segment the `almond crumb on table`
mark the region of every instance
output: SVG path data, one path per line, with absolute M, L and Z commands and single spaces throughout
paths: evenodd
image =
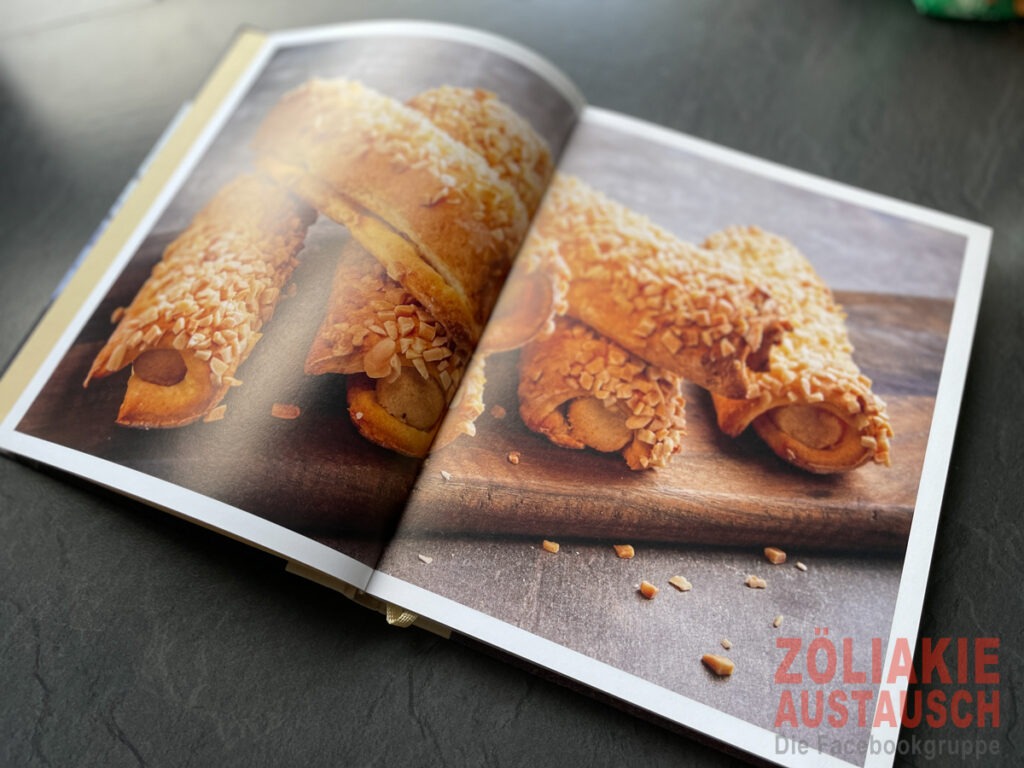
M 500 405 L 496 404 L 491 407 L 490 412 L 491 416 L 495 419 L 499 420 L 504 419 L 507 414 L 506 409 Z
M 290 420 L 298 418 L 301 413 L 300 407 L 294 404 L 286 403 L 281 403 L 275 402 L 272 406 L 271 411 L 271 415 L 275 418 Z
M 786 562 L 787 556 L 783 550 L 775 547 L 766 547 L 764 550 L 764 555 L 767 560 L 773 564 L 781 564 Z
M 767 586 L 767 582 L 762 578 L 755 575 L 748 575 L 744 583 L 748 587 L 754 589 L 765 589 Z
M 723 649 L 728 650 L 734 646 L 728 638 L 723 638 L 720 642 Z
M 684 592 L 690 591 L 692 588 L 692 584 L 684 576 L 676 575 L 669 579 L 669 583 L 679 591 Z
M 452 474 L 445 470 L 440 470 L 440 474 L 444 481 L 449 481 L 452 479 Z
M 771 625 L 775 628 L 779 628 L 783 621 L 783 616 L 780 614 L 775 617 Z
M 805 573 L 808 569 L 806 565 L 802 562 L 797 561 L 799 562 L 796 562 L 795 567 L 799 570 Z
M 727 657 L 715 654 L 704 654 L 702 657 L 702 663 L 715 674 L 722 677 L 729 676 L 735 671 L 735 663 Z
M 648 581 L 645 580 L 640 583 L 639 591 L 642 596 L 648 600 L 653 599 L 659 590 L 658 588 Z
M 422 563 L 427 564 L 432 563 L 433 559 L 432 557 L 422 554 L 418 554 L 418 558 Z
M 626 544 L 615 544 L 613 547 L 617 556 L 622 559 L 632 559 L 635 555 L 635 551 L 632 545 Z
M 543 549 L 548 552 L 553 553 L 559 553 L 560 545 L 556 542 L 544 540 L 542 544 Z
M 507 455 L 507 459 L 510 464 L 516 465 L 520 462 L 521 454 L 519 451 L 512 450 Z

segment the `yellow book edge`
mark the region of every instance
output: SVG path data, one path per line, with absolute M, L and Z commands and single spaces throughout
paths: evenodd
M 0 420 L 6 419 L 20 396 L 78 312 L 122 250 L 142 219 L 150 209 L 213 116 L 259 53 L 267 38 L 265 33 L 254 30 L 242 31 L 205 83 L 192 105 L 154 156 L 148 168 L 127 195 L 122 205 L 99 236 L 60 294 L 56 297 L 9 364 L 0 381 Z

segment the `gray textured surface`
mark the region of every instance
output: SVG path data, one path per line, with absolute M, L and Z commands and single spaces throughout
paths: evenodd
M 27 29 L 10 22 L 0 45 L 0 264 L 1 359 L 9 356 L 42 310 L 51 290 L 181 102 L 192 96 L 239 24 L 248 22 L 273 28 L 377 16 L 426 17 L 478 26 L 526 43 L 564 68 L 594 104 L 635 115 L 798 168 L 987 223 L 996 234 L 921 630 L 924 636 L 999 636 L 1003 724 L 968 736 L 997 739 L 1003 755 L 973 764 L 1015 766 L 1024 735 L 1017 715 L 1022 669 L 1020 492 L 1014 476 L 1024 449 L 1017 416 L 1023 407 L 1024 275 L 1024 146 L 1024 27 L 945 23 L 919 18 L 905 2 L 823 2 L 786 7 L 740 3 L 565 4 L 379 3 L 372 8 L 327 2 L 205 4 L 178 0 L 119 8 Z M 282 572 L 280 564 L 220 537 L 119 499 L 4 460 L 0 468 L 0 763 L 13 765 L 416 764 L 726 766 L 737 760 L 427 633 L 391 630 L 379 617 Z M 920 739 L 961 739 L 965 734 L 951 726 L 913 731 Z M 960 758 L 899 758 L 897 765 L 961 765 Z

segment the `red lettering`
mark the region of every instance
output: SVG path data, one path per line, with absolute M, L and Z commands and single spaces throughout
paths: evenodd
M 977 684 L 997 684 L 1001 680 L 998 671 L 987 672 L 987 667 L 996 665 L 998 661 L 996 651 L 999 647 L 999 638 L 995 637 L 976 638 L 974 645 L 974 679 Z M 990 654 L 985 652 L 989 650 L 994 651 Z
M 799 727 L 796 711 L 791 689 L 784 689 L 781 695 L 774 725 L 777 728 L 783 725 L 790 725 L 793 727 Z
M 843 658 L 843 682 L 849 684 L 863 684 L 866 680 L 866 674 L 862 671 L 853 671 L 853 639 L 848 637 L 843 639 L 843 648 L 842 652 Z
M 855 689 L 850 694 L 850 698 L 858 702 L 858 727 L 864 727 L 867 722 L 867 713 L 866 711 L 867 703 L 872 701 L 873 691 L 869 689 Z
M 815 698 L 816 710 L 813 717 L 810 712 L 810 691 L 806 690 L 801 691 L 801 710 L 804 726 L 812 728 L 818 727 L 821 723 L 823 717 L 824 703 L 824 695 L 822 689 L 818 689 L 814 692 Z
M 873 727 L 877 727 L 882 724 L 885 724 L 894 727 L 898 725 L 899 717 L 896 712 L 889 690 L 881 690 L 879 693 L 879 700 L 875 712 Z
M 920 689 L 916 689 L 910 693 L 901 692 L 901 707 L 903 712 L 901 720 L 902 725 L 909 728 L 916 728 L 920 723 L 923 715 L 922 706 L 922 695 Z M 914 703 L 913 715 L 908 714 L 910 709 L 909 704 L 912 699 Z
M 968 640 L 964 636 L 957 639 L 957 684 L 964 685 L 968 683 Z
M 985 691 L 978 691 L 976 700 L 977 722 L 977 728 L 989 727 L 996 728 L 1000 727 L 1000 708 L 999 689 L 990 691 L 992 699 L 987 698 Z M 986 723 L 986 715 L 991 715 L 991 724 Z
M 916 682 L 915 675 L 912 664 L 912 653 L 907 638 L 897 638 L 894 650 L 892 663 L 889 672 L 887 682 L 890 684 L 894 683 L 902 677 L 908 678 L 910 682 Z
M 924 637 L 921 643 L 921 684 L 931 684 L 933 672 L 937 672 L 939 681 L 944 684 L 952 683 L 948 668 L 945 663 L 944 654 L 950 643 L 950 638 L 941 638 L 934 646 L 932 639 Z
M 798 684 L 802 682 L 802 677 L 800 673 L 793 673 L 788 671 L 798 655 L 801 648 L 801 639 L 796 637 L 780 637 L 776 639 L 776 647 L 789 649 L 787 654 L 777 668 L 774 679 L 776 684 Z
M 963 689 L 958 689 L 953 694 L 950 705 L 952 722 L 956 728 L 967 728 L 972 724 L 973 717 L 969 711 L 965 716 L 960 706 L 965 700 L 969 705 L 971 702 L 971 696 L 969 692 Z
M 948 713 L 946 702 L 946 694 L 940 689 L 929 690 L 926 700 L 929 713 L 925 718 L 928 725 L 933 728 L 939 728 L 945 725 Z
M 883 666 L 883 656 L 882 639 L 879 637 L 874 637 L 871 642 L 872 668 L 872 681 L 876 686 L 882 682 Z
M 828 722 L 832 727 L 839 728 L 843 727 L 846 723 L 848 719 L 848 711 L 845 704 L 846 698 L 846 693 L 842 690 L 833 690 L 829 696 L 829 707 L 832 713 L 828 718 Z
M 831 682 L 834 677 L 837 664 L 837 659 L 835 647 L 831 640 L 825 637 L 817 637 L 808 645 L 807 660 L 807 670 L 810 677 L 815 683 L 824 684 Z M 817 663 L 818 651 L 825 650 L 826 658 L 826 665 L 824 670 L 819 669 Z

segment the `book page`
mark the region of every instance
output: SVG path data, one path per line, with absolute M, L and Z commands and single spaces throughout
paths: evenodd
M 898 717 L 874 717 L 898 702 L 907 677 L 881 678 L 898 648 L 913 647 L 990 235 L 984 227 L 816 178 L 614 114 L 589 108 L 576 130 L 505 291 L 538 272 L 548 274 L 555 297 L 548 326 L 520 348 L 495 352 L 484 360 L 475 428 L 429 456 L 369 593 L 653 713 L 781 765 L 885 765 L 899 732 Z
M 362 588 L 387 540 L 537 202 L 581 108 L 581 98 L 559 72 L 535 55 L 498 38 L 440 24 L 378 23 L 280 33 L 265 37 L 240 67 L 227 95 L 210 110 L 186 156 L 110 258 L 111 265 L 87 291 L 73 324 L 42 353 L 48 357 L 3 424 L 3 448 L 109 487 L 281 555 L 316 573 Z M 410 403 L 427 402 L 429 413 L 408 413 Z

